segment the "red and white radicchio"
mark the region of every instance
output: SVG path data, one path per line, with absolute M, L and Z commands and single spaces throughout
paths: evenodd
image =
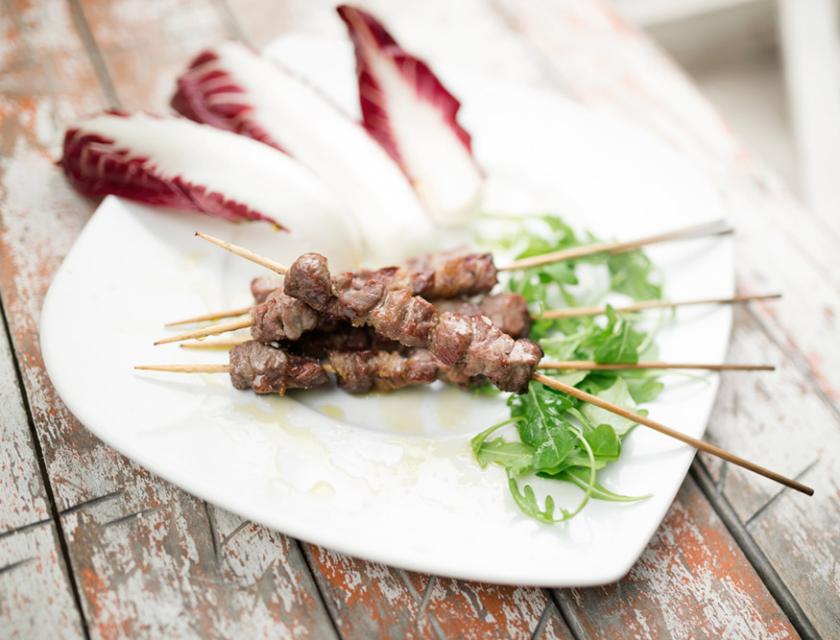
M 336 8 L 348 30 L 355 49 L 360 103 L 364 126 L 400 166 L 435 219 L 443 223 L 457 223 L 474 213 L 480 196 L 482 174 L 473 157 L 470 134 L 458 123 L 459 101 L 448 91 L 426 63 L 404 50 L 378 20 L 369 13 L 348 5 Z
M 180 77 L 171 104 L 178 112 L 191 119 L 251 137 L 286 152 L 307 166 L 327 184 L 346 205 L 366 241 L 368 257 L 377 262 L 396 261 L 429 248 L 434 242 L 434 226 L 407 180 L 398 167 L 362 126 L 306 81 L 241 44 L 230 42 L 200 53 Z

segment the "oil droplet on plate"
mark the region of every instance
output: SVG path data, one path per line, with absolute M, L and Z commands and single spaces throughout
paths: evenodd
M 446 386 L 441 391 L 437 402 L 438 414 L 438 420 L 441 427 L 447 431 L 453 430 L 465 422 L 471 411 L 471 406 L 464 391 L 451 386 Z
M 325 481 L 319 481 L 310 488 L 308 492 L 311 496 L 322 498 L 329 498 L 335 496 L 335 489 L 333 485 Z
M 405 389 L 395 393 L 386 393 L 378 394 L 376 398 L 379 407 L 382 420 L 391 432 L 406 434 L 421 434 L 423 431 L 421 402 L 425 396 L 422 390 L 410 389 Z
M 336 405 L 332 404 L 324 404 L 317 407 L 320 412 L 336 420 L 343 421 L 345 418 L 345 411 L 340 407 Z

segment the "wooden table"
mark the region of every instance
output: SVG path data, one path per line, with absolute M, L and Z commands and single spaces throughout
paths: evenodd
M 105 107 L 163 109 L 176 72 L 199 48 L 233 36 L 259 47 L 281 32 L 341 33 L 328 2 L 300 0 L 31 0 L 5 0 L 0 6 L 0 285 L 4 323 L 0 353 L 0 637 L 333 637 L 366 638 L 371 636 L 596 638 L 633 637 L 840 637 L 840 383 L 830 377 L 840 369 L 840 218 L 821 220 L 799 206 L 773 176 L 745 150 L 683 75 L 647 40 L 601 4 L 584 0 L 368 2 L 411 47 L 437 64 L 455 64 L 559 90 L 593 109 L 615 114 L 655 133 L 682 151 L 717 184 L 737 232 L 738 286 L 743 291 L 783 290 L 784 302 L 738 309 L 731 351 L 732 361 L 772 361 L 781 367 L 774 376 L 726 375 L 706 437 L 816 487 L 811 500 L 706 457 L 698 458 L 660 529 L 638 563 L 620 583 L 601 588 L 561 590 L 497 587 L 417 574 L 351 558 L 283 536 L 207 504 L 154 477 L 97 440 L 72 417 L 55 394 L 44 369 L 38 342 L 39 311 L 52 276 L 97 204 L 72 193 L 53 164 L 65 126 L 74 119 Z

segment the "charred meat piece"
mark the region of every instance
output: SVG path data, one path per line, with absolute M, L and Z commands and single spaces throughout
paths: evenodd
M 457 251 L 438 254 L 427 254 L 410 259 L 401 267 L 392 266 L 376 270 L 362 269 L 337 276 L 346 280 L 345 288 L 358 288 L 359 284 L 375 281 L 387 289 L 409 289 L 412 293 L 431 300 L 469 297 L 490 292 L 497 283 L 497 271 L 491 254 L 473 254 Z M 257 303 L 264 301 L 271 291 L 282 286 L 279 280 L 271 277 L 258 277 L 251 282 L 251 289 Z
M 491 254 L 476 254 L 455 251 L 438 254 L 429 254 L 413 258 L 407 261 L 403 269 L 405 273 L 426 274 L 426 286 L 420 290 L 415 290 L 416 294 L 431 299 L 447 299 L 457 297 L 466 297 L 490 292 L 497 283 L 497 271 Z
M 333 329 L 337 326 L 338 322 L 333 318 L 315 310 L 303 302 L 286 294 L 279 289 L 268 294 L 264 301 L 254 306 L 251 311 L 252 321 L 251 331 L 253 339 L 264 343 L 287 340 L 298 340 L 304 333 L 317 329 L 325 331 Z
M 428 348 L 441 363 L 453 370 L 454 375 L 483 376 L 504 391 L 524 392 L 542 356 L 542 350 L 534 343 L 524 339 L 516 340 L 503 332 L 484 316 L 471 316 L 449 312 L 439 313 L 431 303 L 411 292 L 408 288 L 388 289 L 374 275 L 366 280 L 348 273 L 331 279 L 326 258 L 317 254 L 305 254 L 294 262 L 287 273 L 284 285 L 286 293 L 327 314 L 347 319 L 356 326 L 368 325 L 378 333 L 405 346 Z
M 419 384 L 430 384 L 438 378 L 438 363 L 429 351 L 422 349 L 416 349 L 405 355 L 398 352 L 387 351 L 333 352 L 328 355 L 329 363 L 334 369 L 339 387 L 351 393 L 364 393 L 372 390 L 381 391 L 391 391 Z
M 526 299 L 521 294 L 513 293 L 500 293 L 486 296 L 479 303 L 480 311 L 505 333 L 515 338 L 527 337 L 531 327 L 531 317 Z
M 500 293 L 486 296 L 476 303 L 465 300 L 444 300 L 436 301 L 435 305 L 440 312 L 448 311 L 469 316 L 483 315 L 487 317 L 505 333 L 515 338 L 527 337 L 531 324 L 531 318 L 527 303 L 522 295 L 514 293 Z
M 273 348 L 255 341 L 250 341 L 232 348 L 229 355 L 230 361 L 230 378 L 234 387 L 241 390 L 253 389 L 258 394 L 278 393 L 283 396 L 287 389 L 309 389 L 325 385 L 329 379 L 323 367 L 317 360 L 303 356 L 289 354 L 280 349 Z
M 251 292 L 256 304 L 258 304 L 266 300 L 269 295 L 276 290 L 282 290 L 283 284 L 281 280 L 272 276 L 260 276 L 252 279 L 250 286 Z

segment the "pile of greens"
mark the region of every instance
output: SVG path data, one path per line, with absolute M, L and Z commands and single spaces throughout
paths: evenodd
M 579 513 L 591 499 L 626 502 L 647 498 L 619 495 L 598 482 L 598 472 L 620 456 L 624 437 L 635 427 L 635 423 L 568 396 L 533 380 L 526 394 L 509 396 L 510 417 L 472 438 L 472 450 L 482 468 L 492 463 L 505 468 L 511 495 L 524 513 L 543 522 L 564 522 Z M 605 315 L 551 320 L 538 318 L 544 309 L 598 304 L 607 294 L 618 293 L 639 301 L 663 297 L 657 271 L 643 252 L 637 251 L 611 255 L 597 255 L 514 272 L 505 284 L 506 290 L 522 294 L 528 301 L 535 319 L 530 338 L 538 342 L 552 360 L 590 360 L 600 363 L 634 363 L 654 355 L 653 334 L 640 328 L 640 317 L 616 314 L 609 306 Z M 593 235 L 580 236 L 556 215 L 545 214 L 526 217 L 495 215 L 486 218 L 499 233 L 486 233 L 479 238 L 482 245 L 523 258 L 597 242 Z M 644 414 L 636 405 L 656 399 L 663 387 L 656 373 L 650 370 L 558 372 L 542 372 L 640 414 Z M 541 504 L 527 478 L 534 476 L 569 483 L 583 489 L 583 497 L 575 509 L 556 509 L 550 493 Z M 506 439 L 500 432 L 514 432 Z

